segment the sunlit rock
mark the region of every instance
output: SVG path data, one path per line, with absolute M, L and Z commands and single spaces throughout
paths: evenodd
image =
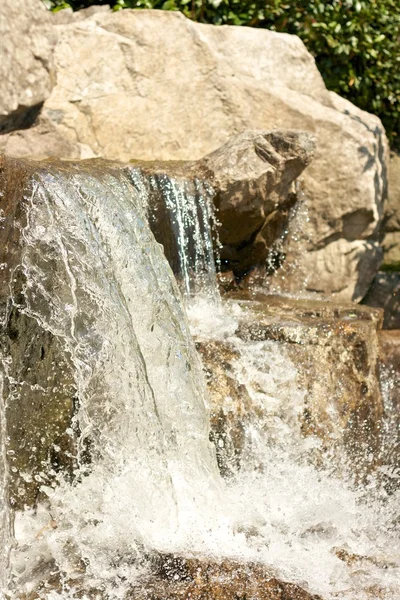
M 315 153 L 315 138 L 307 132 L 285 130 L 273 131 L 247 131 L 232 138 L 220 148 L 204 158 L 202 162 L 212 174 L 212 181 L 216 191 L 214 201 L 220 226 L 218 230 L 221 247 L 219 251 L 223 270 L 231 270 L 239 278 L 254 266 L 264 266 L 272 248 L 284 235 L 289 223 L 289 211 L 298 201 L 294 182 L 311 162 Z
M 31 126 L 36 118 L 44 102 L 49 96 L 55 80 L 55 74 L 53 70 L 53 51 L 56 40 L 56 33 L 54 28 L 51 24 L 51 17 L 41 0 L 3 0 L 0 4 L 0 79 L 1 83 L 0 104 L 0 133 Z M 18 153 L 25 151 L 23 146 L 18 145 L 16 149 Z
M 327 90 L 311 56 L 298 37 L 266 30 L 241 27 L 218 27 L 195 23 L 174 11 L 125 10 L 114 13 L 99 13 L 81 21 L 58 26 L 58 42 L 54 56 L 58 81 L 42 112 L 41 118 L 47 131 L 52 126 L 70 144 L 63 149 L 69 157 L 97 155 L 113 159 L 179 160 L 198 159 L 220 147 L 233 135 L 248 129 L 292 128 L 310 132 L 318 139 L 315 159 L 304 173 L 302 185 L 307 213 L 299 225 L 300 234 L 282 249 L 292 261 L 307 270 L 317 269 L 318 286 L 288 274 L 281 285 L 321 295 L 335 293 L 342 300 L 359 300 L 368 287 L 376 269 L 375 253 L 371 253 L 371 245 L 377 250 L 387 184 L 387 143 L 381 121 Z M 0 148 L 25 156 L 34 146 L 23 139 L 35 134 L 10 134 Z M 41 142 L 39 128 L 37 147 L 44 154 L 58 155 L 60 150 L 54 132 Z M 332 255 L 344 265 L 326 281 L 323 276 Z M 363 269 L 364 278 L 356 277 L 358 265 L 371 259 L 371 269 Z M 332 279 L 340 279 L 340 288 L 332 289 Z M 328 255 L 315 261 L 312 255 L 317 252 Z M 358 243 L 356 260 L 353 250 Z

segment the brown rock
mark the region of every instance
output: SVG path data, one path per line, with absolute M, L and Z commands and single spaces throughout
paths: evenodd
M 89 149 L 85 156 L 84 148 L 78 144 L 74 144 L 67 140 L 57 129 L 56 125 L 52 122 L 40 116 L 33 127 L 23 130 L 15 130 L 0 136 L 0 151 L 11 156 L 18 157 L 29 157 L 33 159 L 38 160 L 51 156 L 60 156 L 66 159 L 89 158 L 94 155 Z
M 225 560 L 220 562 L 203 559 L 185 558 L 177 556 L 160 555 L 149 559 L 152 573 L 144 578 L 125 596 L 125 600 L 163 600 L 167 598 L 171 600 L 235 600 L 246 597 L 256 600 L 322 600 L 321 596 L 312 594 L 296 584 L 282 581 L 270 573 L 269 569 L 263 565 L 250 563 L 246 564 Z M 17 600 L 39 600 L 41 591 L 46 590 L 62 591 L 58 578 L 53 576 L 50 581 L 44 582 L 36 591 L 18 598 Z M 87 588 L 84 584 L 75 579 L 72 583 L 76 591 L 82 585 L 81 595 L 87 598 L 98 600 L 106 600 L 106 596 L 101 591 Z
M 383 239 L 384 259 L 384 264 L 388 267 L 400 271 L 400 155 L 393 152 L 390 157 L 389 176 L 389 189 L 388 200 L 385 207 L 385 217 L 383 231 L 384 235 Z
M 224 270 L 233 270 L 235 275 L 240 276 L 253 266 L 264 265 L 271 247 L 282 235 L 288 224 L 289 209 L 296 203 L 297 197 L 293 183 L 312 160 L 315 150 L 315 141 L 312 135 L 300 131 L 278 130 L 269 132 L 247 131 L 234 137 L 219 149 L 204 158 L 203 163 L 212 174 L 212 181 L 216 191 L 214 201 L 220 223 L 219 240 L 222 246 L 220 254 Z
M 1 365 L 4 384 L 3 393 L 6 409 L 8 444 L 7 450 L 12 474 L 9 493 L 11 505 L 15 508 L 34 505 L 38 498 L 40 486 L 48 482 L 46 474 L 51 470 L 72 472 L 74 448 L 73 439 L 65 432 L 71 425 L 75 399 L 75 390 L 68 358 L 62 350 L 59 341 L 50 332 L 46 332 L 34 319 L 23 314 L 24 302 L 22 287 L 24 278 L 20 268 L 23 243 L 21 232 L 26 224 L 26 213 L 29 195 L 32 191 L 32 174 L 36 168 L 35 163 L 24 162 L 0 157 L 0 208 L 2 219 L 0 230 L 0 261 L 4 266 L 0 273 L 0 313 L 4 324 L 0 329 Z M 10 285 L 14 296 L 13 307 L 10 302 Z
M 238 317 L 239 325 L 235 335 L 249 345 L 268 340 L 277 341 L 297 369 L 298 383 L 306 392 L 301 420 L 301 429 L 304 436 L 315 436 L 322 440 L 322 455 L 317 452 L 312 456 L 317 463 L 326 456 L 333 459 L 341 472 L 347 466 L 358 477 L 380 464 L 382 447 L 381 430 L 383 414 L 383 404 L 378 377 L 378 348 L 377 331 L 381 322 L 381 312 L 364 307 L 257 295 L 254 300 L 240 301 L 246 316 Z M 211 397 L 212 435 L 217 444 L 221 438 L 230 451 L 226 454 L 220 452 L 219 457 L 225 474 L 239 464 L 242 457 L 244 435 L 240 430 L 251 424 L 256 427 L 258 422 L 263 423 L 260 407 L 253 404 L 244 388 L 235 377 L 235 364 L 241 351 L 226 342 L 202 341 L 199 345 Z M 344 456 L 349 458 L 348 466 L 344 465 Z M 236 298 L 244 297 L 235 293 Z
M 156 238 L 164 247 L 165 253 L 175 273 L 179 272 L 179 249 L 177 245 L 176 224 L 171 210 L 167 210 L 168 180 L 176 185 L 200 205 L 200 194 L 207 195 L 206 186 L 200 184 L 201 180 L 212 186 L 213 192 L 208 194 L 214 203 L 218 223 L 219 252 L 223 270 L 232 270 L 235 277 L 240 277 L 251 267 L 264 264 L 273 245 L 279 240 L 288 224 L 289 210 L 298 200 L 293 184 L 295 180 L 311 161 L 315 150 L 315 141 L 311 135 L 301 131 L 277 130 L 273 131 L 247 131 L 233 137 L 219 149 L 199 161 L 188 162 L 182 161 L 158 162 L 130 161 L 141 177 L 142 193 L 148 196 L 150 225 Z

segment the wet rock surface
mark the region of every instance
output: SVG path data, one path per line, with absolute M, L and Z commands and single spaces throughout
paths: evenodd
M 10 160 L 0 157 L 0 188 L 2 192 L 0 203 L 2 219 L 0 230 L 0 261 L 3 266 L 0 275 L 0 311 L 3 324 L 0 331 L 0 350 L 2 362 L 3 398 L 6 404 L 7 433 L 8 437 L 7 452 L 11 473 L 9 495 L 12 507 L 18 509 L 36 504 L 42 484 L 49 484 L 59 470 L 72 473 L 75 450 L 71 427 L 76 398 L 74 382 L 68 358 L 58 339 L 50 332 L 42 328 L 36 320 L 24 314 L 25 303 L 24 292 L 24 275 L 21 268 L 21 257 L 24 250 L 23 230 L 27 222 L 27 212 L 33 184 L 32 177 L 36 167 L 35 163 Z
M 346 455 L 351 469 L 358 477 L 380 465 L 382 446 L 381 430 L 384 408 L 380 389 L 378 367 L 379 354 L 377 333 L 383 316 L 380 311 L 354 305 L 337 305 L 330 303 L 294 300 L 269 296 L 257 296 L 246 301 L 242 297 L 239 301 L 245 315 L 238 317 L 239 323 L 235 335 L 249 344 L 270 340 L 280 344 L 297 369 L 299 386 L 306 391 L 300 418 L 300 425 L 303 436 L 313 436 L 322 441 L 322 445 L 312 458 L 318 463 L 329 455 L 339 467 Z M 198 346 L 203 362 L 211 398 L 212 438 L 216 444 L 221 471 L 229 475 L 239 466 L 244 446 L 242 428 L 260 420 L 263 410 L 252 402 L 235 369 L 235 364 L 240 353 L 229 341 L 199 340 Z
M 390 467 L 386 473 L 387 479 L 387 486 L 390 492 L 399 488 L 400 460 L 400 330 L 383 331 L 379 331 L 380 364 L 380 368 L 382 387 L 385 404 L 385 411 L 386 415 L 384 432 L 385 434 L 385 442 L 384 449 L 385 461 Z
M 137 588 L 133 587 L 132 591 L 126 593 L 123 600 L 163 600 L 167 598 L 171 600 L 188 600 L 192 598 L 200 600 L 235 600 L 246 597 L 256 600 L 322 600 L 321 596 L 312 594 L 296 584 L 282 581 L 270 573 L 265 566 L 254 564 L 244 564 L 232 561 L 212 562 L 206 560 L 189 558 L 185 559 L 179 556 L 161 556 L 150 559 L 152 574 L 142 578 Z M 92 590 L 85 589 L 82 593 L 82 597 L 97 600 L 106 600 L 106 596 L 99 590 Z M 63 591 L 55 576 L 43 585 L 43 590 Z M 35 592 L 20 596 L 17 600 L 40 600 L 42 589 Z M 72 589 L 79 590 L 79 581 L 64 582 L 64 591 L 68 591 L 70 585 Z

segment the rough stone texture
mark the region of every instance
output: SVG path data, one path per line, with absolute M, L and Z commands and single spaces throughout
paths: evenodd
M 57 84 L 44 109 L 45 115 L 68 141 L 106 157 L 127 160 L 133 157 L 148 159 L 197 159 L 220 146 L 232 135 L 247 129 L 268 129 L 285 127 L 309 131 L 317 137 L 316 158 L 304 174 L 303 189 L 309 216 L 302 227 L 301 244 L 285 250 L 301 270 L 317 269 L 315 276 L 306 286 L 306 290 L 336 295 L 340 298 L 358 300 L 370 286 L 378 252 L 377 232 L 382 216 L 382 200 L 386 193 L 386 139 L 379 119 L 360 110 L 327 90 L 311 56 L 297 37 L 268 31 L 238 27 L 216 27 L 194 23 L 175 12 L 142 10 L 97 14 L 82 21 L 59 28 L 59 40 L 56 50 Z M 336 283 L 319 284 L 326 265 L 332 262 L 343 265 L 335 277 Z M 298 276 L 287 274 L 284 284 L 292 288 L 301 287 Z M 371 269 L 363 267 L 372 256 Z M 363 280 L 357 276 L 361 268 Z
M 227 560 L 219 562 L 202 559 L 186 558 L 170 555 L 161 555 L 154 557 L 150 557 L 151 573 L 143 578 L 136 587 L 126 593 L 123 600 L 191 600 L 238 600 L 238 598 L 250 598 L 254 600 L 322 600 L 321 596 L 312 594 L 298 585 L 280 580 L 263 565 L 251 563 L 240 563 Z M 19 596 L 16 600 L 39 600 L 43 591 L 62 591 L 59 573 L 53 575 L 37 591 Z M 109 596 L 99 590 L 89 589 L 77 579 L 72 582 L 73 588 L 90 600 L 106 600 Z
M 0 79 L 1 83 L 0 104 L 0 132 L 6 131 L 31 125 L 35 119 L 43 103 L 49 97 L 54 81 L 54 75 L 52 71 L 52 53 L 56 38 L 55 30 L 51 25 L 50 15 L 40 0 L 2 0 L 0 4 Z
M 93 5 L 86 8 L 77 11 L 73 11 L 72 9 L 68 8 L 60 10 L 52 14 L 52 20 L 54 24 L 59 25 L 64 25 L 72 23 L 81 21 L 95 14 L 103 12 L 110 12 L 111 9 L 109 5 Z
M 382 445 L 380 430 L 382 425 L 383 405 L 378 376 L 378 344 L 377 333 L 382 317 L 381 311 L 353 305 L 340 305 L 323 302 L 285 299 L 269 296 L 256 296 L 256 300 L 241 302 L 246 309 L 245 316 L 239 316 L 239 325 L 235 335 L 249 343 L 272 340 L 280 343 L 297 369 L 300 387 L 306 390 L 301 426 L 304 436 L 316 436 L 323 441 L 323 453 L 333 457 L 340 470 L 344 465 L 344 456 L 350 458 L 350 467 L 358 477 L 380 464 Z M 217 443 L 217 453 L 222 473 L 228 475 L 240 466 L 244 438 L 243 427 L 259 420 L 259 407 L 255 407 L 246 391 L 236 377 L 234 365 L 241 351 L 225 341 L 201 341 L 197 343 L 204 366 L 211 399 L 212 437 Z M 218 451 L 218 439 L 224 440 L 223 451 Z M 313 457 L 318 463 L 322 458 L 317 451 Z M 371 452 L 374 458 L 370 461 Z
M 293 183 L 312 160 L 315 150 L 315 139 L 309 134 L 299 131 L 277 130 L 268 132 L 254 131 L 247 131 L 234 137 L 220 148 L 206 157 L 203 162 L 207 170 L 211 171 L 211 181 L 216 191 L 214 202 L 220 224 L 219 231 L 220 255 L 223 268 L 231 270 L 236 276 L 240 276 L 253 266 L 265 264 L 270 249 L 282 235 L 288 224 L 289 211 L 298 200 Z
M 400 273 L 379 272 L 375 278 L 372 285 L 364 299 L 363 303 L 369 306 L 381 308 L 384 310 L 384 314 L 383 329 L 400 329 Z
M 388 201 L 385 206 L 384 237 L 383 241 L 384 255 L 384 264 L 390 266 L 400 271 L 400 154 L 392 153 L 390 158 L 389 177 L 389 192 Z
M 41 160 L 40 159 L 52 156 L 56 157 L 61 156 L 66 159 L 90 158 L 94 155 L 89 149 L 85 149 L 82 145 L 73 143 L 64 137 L 57 129 L 56 125 L 52 122 L 40 116 L 39 116 L 34 126 L 28 129 L 11 131 L 6 134 L 0 135 L 0 152 L 12 156 L 23 156 Z

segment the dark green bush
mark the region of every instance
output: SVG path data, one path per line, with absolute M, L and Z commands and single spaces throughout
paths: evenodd
M 298 0 L 294 2 L 287 0 L 244 1 L 240 0 L 67 0 L 46 0 L 56 10 L 70 5 L 74 10 L 96 4 L 111 4 L 114 10 L 125 8 L 155 8 L 167 10 L 179 10 L 192 19 L 206 23 L 242 25 L 266 28 L 298 35 L 313 55 L 328 88 L 347 98 L 362 109 L 375 113 L 381 118 L 393 147 L 400 149 L 400 0 Z

